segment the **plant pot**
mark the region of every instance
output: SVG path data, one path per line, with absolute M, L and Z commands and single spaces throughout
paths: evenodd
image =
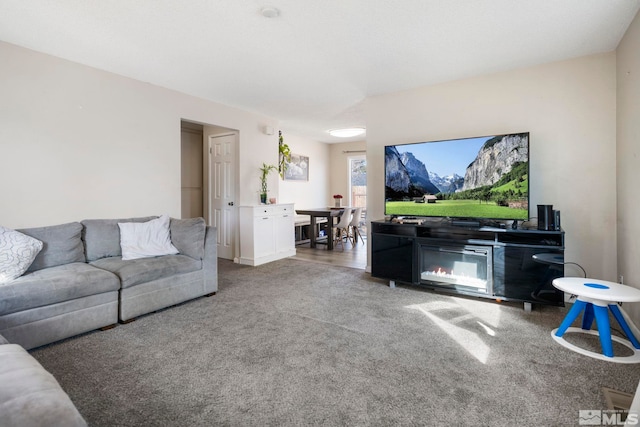
M 267 198 L 267 194 L 265 193 L 261 193 L 260 196 L 260 203 L 262 204 L 266 204 Z

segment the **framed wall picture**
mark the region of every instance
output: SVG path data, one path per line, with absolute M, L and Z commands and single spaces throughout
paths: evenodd
M 292 152 L 291 158 L 287 165 L 284 176 L 284 180 L 303 181 L 309 181 L 309 157 L 293 153 Z

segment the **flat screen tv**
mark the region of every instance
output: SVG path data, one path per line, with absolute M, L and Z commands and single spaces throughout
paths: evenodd
M 391 145 L 385 147 L 385 215 L 392 216 L 439 217 L 472 219 L 509 220 L 529 220 L 529 132 L 480 137 Z

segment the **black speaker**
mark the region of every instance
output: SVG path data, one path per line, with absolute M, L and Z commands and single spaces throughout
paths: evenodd
M 554 224 L 554 216 L 553 205 L 537 205 L 538 215 L 538 230 L 545 230 L 549 231 L 555 229 Z
M 554 222 L 553 224 L 556 231 L 560 231 L 561 229 L 561 223 L 560 214 L 560 210 L 555 210 L 553 211 L 554 217 Z

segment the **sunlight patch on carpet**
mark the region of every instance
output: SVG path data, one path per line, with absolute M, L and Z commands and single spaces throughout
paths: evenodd
M 435 302 L 407 306 L 406 308 L 417 310 L 422 313 L 472 356 L 482 363 L 486 365 L 490 352 L 490 348 L 482 338 L 481 333 L 493 336 L 493 330 L 487 327 L 477 320 L 469 313 L 465 313 L 458 305 L 457 310 L 464 312 L 456 317 L 446 319 L 443 315 L 449 313 L 452 308 L 456 308 L 456 304 L 444 304 Z M 476 325 L 480 325 L 479 329 Z
M 452 299 L 461 307 L 470 312 L 486 324 L 490 325 L 491 327 L 496 328 L 499 326 L 502 313 L 502 306 L 485 300 L 477 300 L 466 298 L 461 298 L 453 297 Z

